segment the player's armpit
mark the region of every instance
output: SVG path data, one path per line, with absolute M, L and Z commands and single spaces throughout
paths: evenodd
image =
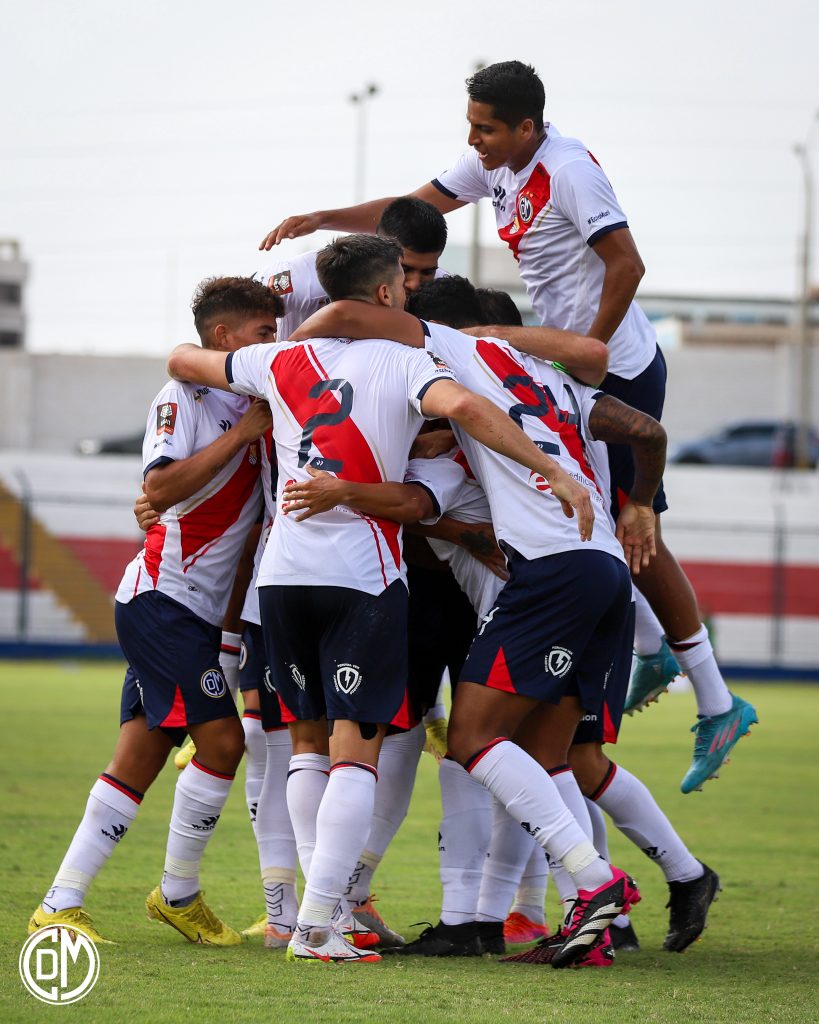
M 423 328 L 418 319 L 402 310 L 372 304 L 367 302 L 345 299 L 328 304 L 311 315 L 291 336 L 292 341 L 302 341 L 317 337 L 337 337 L 358 339 L 379 338 L 396 341 L 412 347 L 423 348 L 425 339 Z

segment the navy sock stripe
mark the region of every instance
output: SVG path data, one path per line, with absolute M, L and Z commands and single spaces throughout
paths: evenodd
M 144 797 L 144 793 L 140 792 L 124 783 L 112 775 L 104 772 L 100 774 L 99 778 L 128 795 L 138 802 L 142 801 Z

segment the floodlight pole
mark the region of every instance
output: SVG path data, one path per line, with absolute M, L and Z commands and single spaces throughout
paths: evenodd
M 354 177 L 355 186 L 354 197 L 357 204 L 365 201 L 366 151 L 366 115 L 367 101 L 379 93 L 379 86 L 374 83 L 369 83 L 359 92 L 350 95 L 349 101 L 357 107 L 357 122 Z
M 810 319 L 811 289 L 812 224 L 813 218 L 813 178 L 810 155 L 810 143 L 819 115 L 817 110 L 804 142 L 794 145 L 794 151 L 801 165 L 803 176 L 804 214 L 800 266 L 801 287 L 798 302 L 799 352 L 798 363 L 798 417 L 795 440 L 795 466 L 808 469 L 810 463 L 810 444 L 812 417 L 813 350 L 811 323 Z

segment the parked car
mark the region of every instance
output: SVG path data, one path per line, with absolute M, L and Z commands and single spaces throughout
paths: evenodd
M 730 424 L 718 431 L 699 440 L 682 444 L 673 451 L 668 461 L 675 464 L 722 465 L 787 468 L 795 465 L 796 424 L 792 421 L 772 420 L 749 420 Z M 819 462 L 819 434 L 813 426 L 809 430 L 809 459 L 811 467 L 815 468 Z
M 144 430 L 139 433 L 118 438 L 102 439 L 85 439 L 77 442 L 77 449 L 80 454 L 87 455 L 110 454 L 141 454 L 144 436 Z

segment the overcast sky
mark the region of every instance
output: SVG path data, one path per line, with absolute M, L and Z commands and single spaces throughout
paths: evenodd
M 547 116 L 564 134 L 579 137 L 594 151 L 615 187 L 647 267 L 644 292 L 794 296 L 802 204 L 801 175 L 792 145 L 805 139 L 819 106 L 819 3 L 788 0 L 757 7 L 740 0 L 694 0 L 676 5 L 649 0 L 504 3 L 422 0 L 414 4 L 202 0 L 83 0 L 82 4 L 51 0 L 3 3 L 3 55 L 0 61 L 0 237 L 18 238 L 32 269 L 28 288 L 29 348 L 36 351 L 164 353 L 172 343 L 191 338 L 189 300 L 197 280 L 211 274 L 250 273 L 260 265 L 257 241 L 285 215 L 353 201 L 355 112 L 348 96 L 371 80 L 382 90 L 369 106 L 367 193 L 372 196 L 410 191 L 453 163 L 466 146 L 464 80 L 477 62 L 517 59 L 533 62 L 546 84 Z M 470 218 L 462 212 L 450 218 L 452 240 L 466 242 Z M 483 240 L 497 244 L 490 207 L 482 217 Z M 819 168 L 819 124 L 812 135 L 812 164 Z

